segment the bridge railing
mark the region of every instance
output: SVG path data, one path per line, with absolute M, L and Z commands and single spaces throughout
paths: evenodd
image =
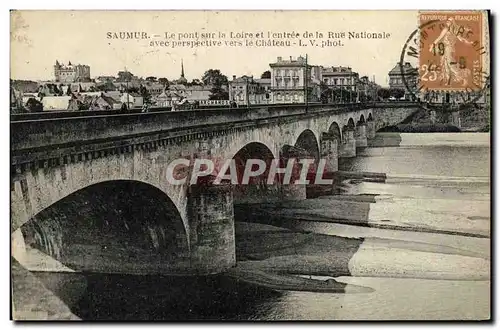
M 77 111 L 65 111 L 67 110 L 49 111 L 31 113 L 11 114 L 10 119 L 13 121 L 20 121 L 55 118 L 82 117 L 87 117 L 106 115 L 116 115 L 141 113 L 142 109 L 132 109 L 128 110 L 107 110 L 91 111 L 87 110 Z M 405 101 L 401 102 L 397 102 L 355 103 L 349 103 L 341 104 L 337 103 L 331 104 L 311 103 L 308 105 L 310 109 L 315 109 L 319 107 L 327 107 L 348 108 L 349 110 L 353 110 L 370 107 L 374 108 L 395 107 L 414 107 L 418 103 Z M 271 107 L 275 108 L 286 107 L 292 108 L 299 107 L 305 107 L 305 104 L 301 103 L 294 104 L 278 104 L 241 106 L 237 108 L 231 108 L 226 105 L 221 105 L 221 109 L 212 104 L 208 109 L 213 110 L 219 109 L 227 111 L 241 111 L 241 109 L 249 108 L 252 109 L 266 107 Z M 166 112 L 171 111 L 171 107 L 153 107 L 148 110 L 148 112 Z M 199 105 L 204 107 L 206 106 L 201 104 Z

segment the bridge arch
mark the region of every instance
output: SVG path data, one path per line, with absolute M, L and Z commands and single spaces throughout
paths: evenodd
M 319 159 L 319 155 L 320 155 L 318 139 L 317 139 L 315 134 L 309 129 L 305 129 L 307 130 L 302 131 L 300 135 L 298 137 L 295 143 L 295 147 L 300 148 L 306 150 L 317 162 Z
M 363 124 L 367 121 L 365 121 L 365 117 L 364 114 L 361 114 L 359 119 L 358 124 Z
M 367 121 L 373 121 L 374 120 L 371 111 L 368 116 Z
M 235 161 L 237 176 L 237 180 L 238 184 L 234 187 L 234 199 L 235 203 L 239 203 L 259 201 L 262 197 L 270 188 L 267 184 L 267 181 L 272 163 L 275 159 L 274 155 L 270 148 L 261 142 L 250 142 L 239 149 L 233 157 Z M 259 171 L 260 165 L 256 164 L 249 164 L 249 160 L 263 161 L 265 167 L 262 173 L 256 176 L 248 177 L 248 181 L 244 181 L 244 177 L 245 171 Z
M 144 182 L 132 180 L 109 180 L 87 186 L 68 195 L 41 211 L 20 227 L 26 247 L 37 249 L 72 269 L 79 271 L 96 271 L 140 273 L 147 268 L 164 268 L 173 267 L 175 261 L 189 254 L 188 232 L 177 207 L 167 194 L 155 186 Z
M 338 123 L 334 121 L 329 127 L 328 132 L 329 134 L 334 135 L 339 142 L 339 144 L 342 140 L 342 134 L 339 126 Z
M 356 125 L 355 126 L 355 122 L 353 118 L 351 116 L 348 120 L 347 125 L 346 125 L 348 129 L 354 129 Z

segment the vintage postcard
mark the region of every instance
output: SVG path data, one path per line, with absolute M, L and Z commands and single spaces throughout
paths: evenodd
M 44 11 L 12 10 L 10 15 L 11 265 L 11 319 L 16 320 L 238 320 L 242 321 L 265 320 L 491 320 L 490 79 L 490 13 L 478 10 L 348 11 Z

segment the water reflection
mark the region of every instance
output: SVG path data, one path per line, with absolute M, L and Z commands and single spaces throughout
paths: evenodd
M 256 317 L 266 310 L 263 306 L 280 297 L 282 293 L 243 283 L 228 277 L 220 276 L 188 277 L 129 276 L 117 275 L 86 274 L 87 293 L 73 308 L 74 313 L 84 319 L 103 320 L 243 320 Z

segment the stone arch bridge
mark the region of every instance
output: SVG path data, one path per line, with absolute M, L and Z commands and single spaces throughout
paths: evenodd
M 394 125 L 418 109 L 415 103 L 359 105 L 297 105 L 150 113 L 79 116 L 60 116 L 53 118 L 11 120 L 12 151 L 11 156 L 11 229 L 15 259 L 25 259 L 27 251 L 34 248 L 74 270 L 80 271 L 141 274 L 183 272 L 194 274 L 205 274 L 221 272 L 235 264 L 234 223 L 233 202 L 249 202 L 247 197 L 305 199 L 305 188 L 277 185 L 266 192 L 261 190 L 237 192 L 230 185 L 173 185 L 167 181 L 167 166 L 177 158 L 208 158 L 219 160 L 238 158 L 284 159 L 298 155 L 326 159 L 326 172 L 338 171 L 338 157 L 356 157 L 356 148 L 365 147 L 378 129 L 385 125 Z M 122 212 L 115 208 L 119 203 Z

